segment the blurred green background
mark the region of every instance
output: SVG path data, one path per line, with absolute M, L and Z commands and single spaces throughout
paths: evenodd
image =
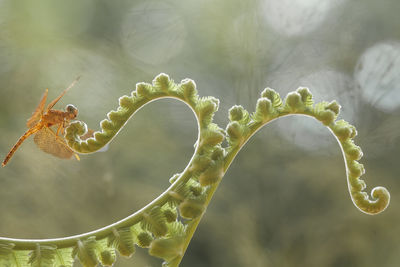
M 283 0 L 127 1 L 87 0 L 60 1 L 0 0 L 0 153 L 3 157 L 25 130 L 25 123 L 45 90 L 49 87 L 49 98 L 54 98 L 78 76 L 82 76 L 80 82 L 57 104 L 60 109 L 70 102 L 79 108 L 79 118 L 96 130 L 107 112 L 117 107 L 118 98 L 134 89 L 136 82 L 149 82 L 160 72 L 166 72 L 177 82 L 187 77 L 196 81 L 200 95 L 213 95 L 222 101 L 214 121 L 224 128 L 227 123 L 227 112 L 232 105 L 240 104 L 252 112 L 260 92 L 267 86 L 275 89 L 283 96 L 300 86 L 308 86 L 317 100 L 338 100 L 343 106 L 341 117 L 356 125 L 359 134 L 355 141 L 363 148 L 368 194 L 373 186 L 386 186 L 392 194 L 391 206 L 378 216 L 366 216 L 354 207 L 348 194 L 344 167 L 339 148 L 328 131 L 314 120 L 299 117 L 284 118 L 273 123 L 255 135 L 240 153 L 227 173 L 192 241 L 181 265 L 190 267 L 217 266 L 364 266 L 400 267 L 400 218 L 399 199 L 400 191 L 398 155 L 400 147 L 400 1 L 394 0 Z M 27 140 L 17 152 L 7 167 L 0 170 L 0 236 L 19 238 L 45 238 L 66 236 L 96 229 L 126 217 L 153 199 L 169 185 L 168 178 L 185 167 L 192 154 L 197 134 L 194 117 L 184 104 L 173 101 L 162 100 L 145 107 L 126 126 L 111 144 L 107 152 L 81 157 L 81 162 L 60 160 L 38 150 L 32 140 Z M 146 251 L 139 249 L 133 259 L 119 259 L 115 266 L 160 266 L 161 261 L 147 256 Z

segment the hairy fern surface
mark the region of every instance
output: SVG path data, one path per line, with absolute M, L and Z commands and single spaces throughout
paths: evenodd
M 273 89 L 267 88 L 262 92 L 254 111 L 250 113 L 241 106 L 233 106 L 229 112 L 229 122 L 225 130 L 213 123 L 213 117 L 219 106 L 219 100 L 213 97 L 199 97 L 194 81 L 187 79 L 176 85 L 166 74 L 160 74 L 151 83 L 138 83 L 135 90 L 128 96 L 122 96 L 119 100 L 119 107 L 107 114 L 107 118 L 100 123 L 102 129 L 94 133 L 94 137 L 83 141 L 79 138 L 87 132 L 86 124 L 78 121 L 71 123 L 66 130 L 66 139 L 70 147 L 78 153 L 92 153 L 107 145 L 118 133 L 129 119 L 143 106 L 160 98 L 171 98 L 184 102 L 196 115 L 198 127 L 198 138 L 193 156 L 184 170 L 170 178 L 171 186 L 150 203 L 135 213 L 106 227 L 78 235 L 54 239 L 27 240 L 23 239 L 0 238 L 0 266 L 16 266 L 71 267 L 77 258 L 84 267 L 105 266 L 112 266 L 116 259 L 116 250 L 121 255 L 127 257 L 134 255 L 136 246 L 148 248 L 150 255 L 164 259 L 164 266 L 178 266 L 182 259 L 190 241 L 218 185 L 235 157 L 252 135 L 265 125 L 280 117 L 292 115 L 303 115 L 318 120 L 328 128 L 337 140 L 343 154 L 347 176 L 348 186 L 351 198 L 356 207 L 366 214 L 376 214 L 382 211 L 388 206 L 390 198 L 389 192 L 383 187 L 374 187 L 371 199 L 365 191 L 365 182 L 360 178 L 364 173 L 364 166 L 358 162 L 362 156 L 362 150 L 352 141 L 357 133 L 355 127 L 342 120 L 336 120 L 340 110 L 339 104 L 335 102 L 322 102 L 314 104 L 312 95 L 307 88 L 301 88 L 288 94 L 284 100 Z M 227 140 L 227 146 L 222 145 L 223 140 Z

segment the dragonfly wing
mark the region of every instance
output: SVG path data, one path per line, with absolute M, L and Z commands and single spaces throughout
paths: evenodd
M 68 88 L 67 88 L 55 99 L 51 102 L 49 104 L 47 107 L 47 111 L 54 107 L 54 106 L 68 91 L 68 90 L 72 88 L 80 78 L 81 77 L 77 77 L 71 84 Z
M 46 127 L 45 126 L 42 130 L 38 131 L 34 137 L 34 141 L 39 148 L 43 151 L 59 158 L 65 159 L 69 159 L 75 154 L 67 145 L 65 141 L 62 137 L 57 136 L 50 128 Z
M 41 99 L 37 107 L 30 118 L 28 119 L 27 124 L 26 124 L 28 128 L 30 128 L 32 127 L 39 121 L 44 109 L 45 104 L 47 99 L 48 91 L 48 89 L 47 88 Z

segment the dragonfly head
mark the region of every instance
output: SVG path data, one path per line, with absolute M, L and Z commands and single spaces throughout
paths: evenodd
M 78 114 L 78 109 L 74 106 L 70 104 L 68 105 L 67 105 L 65 109 L 68 115 L 68 119 L 72 119 L 76 118 L 76 117 Z

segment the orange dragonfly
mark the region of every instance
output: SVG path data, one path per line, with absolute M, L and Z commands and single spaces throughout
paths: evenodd
M 38 106 L 29 119 L 28 118 L 27 125 L 28 129 L 18 140 L 8 153 L 1 165 L 4 167 L 8 162 L 22 143 L 31 135 L 35 133 L 34 141 L 41 150 L 60 158 L 67 159 L 71 158 L 74 154 L 79 161 L 79 156 L 67 146 L 65 139 L 61 136 L 59 134 L 64 132 L 65 127 L 68 125 L 70 120 L 75 119 L 78 113 L 77 108 L 70 104 L 66 106 L 65 111 L 52 109 L 55 104 L 65 95 L 70 88 L 72 88 L 79 79 L 79 76 L 76 80 L 45 108 L 46 98 L 47 100 L 48 88 L 45 92 L 40 101 Z M 85 136 L 87 138 L 94 132 L 92 131 Z M 57 126 L 56 132 L 51 128 Z

